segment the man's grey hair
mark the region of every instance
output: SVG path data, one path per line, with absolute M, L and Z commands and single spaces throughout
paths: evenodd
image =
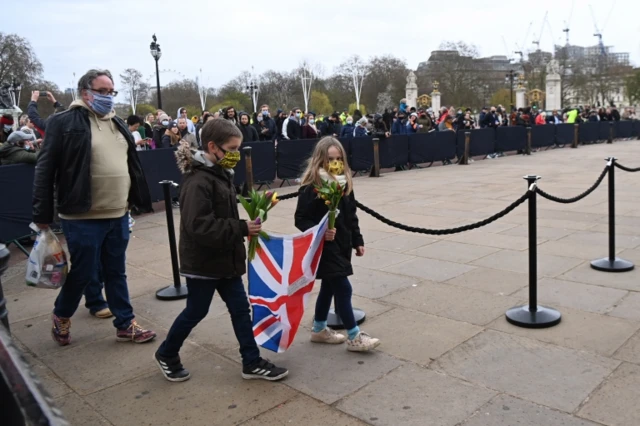
M 185 122 L 187 122 L 187 118 L 183 117 L 179 117 L 176 122 L 179 122 L 181 120 L 185 120 Z
M 95 79 L 101 76 L 107 76 L 112 82 L 114 81 L 111 73 L 107 70 L 91 69 L 84 74 L 78 81 L 78 92 L 87 89 L 91 89 L 92 84 Z

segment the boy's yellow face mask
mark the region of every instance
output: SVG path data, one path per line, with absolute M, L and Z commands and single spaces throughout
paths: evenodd
M 239 151 L 224 151 L 224 157 L 216 162 L 218 165 L 226 169 L 233 169 L 241 159 L 241 155 Z

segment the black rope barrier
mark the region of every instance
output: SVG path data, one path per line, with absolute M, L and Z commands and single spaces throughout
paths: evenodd
M 484 220 L 474 223 L 455 228 L 443 229 L 429 229 L 405 225 L 393 221 L 383 216 L 377 212 L 357 201 L 356 204 L 359 209 L 388 225 L 405 231 L 430 235 L 446 235 L 459 233 L 479 228 L 487 225 L 505 216 L 527 200 L 529 196 L 529 191 L 528 191 L 503 210 L 496 214 Z
M 604 178 L 609 171 L 611 165 L 607 164 L 601 174 L 593 185 L 588 189 L 582 193 L 575 197 L 566 199 L 554 196 L 544 191 L 538 187 L 536 187 L 536 192 L 542 197 L 555 202 L 566 204 L 574 203 L 581 200 L 585 198 L 593 192 L 602 182 Z
M 282 201 L 295 198 L 298 197 L 299 193 L 298 191 L 292 193 L 284 195 L 278 195 L 278 200 Z
M 638 172 L 640 171 L 640 167 L 636 168 L 630 168 L 622 165 L 616 162 L 613 164 L 618 168 L 624 171 L 631 172 Z

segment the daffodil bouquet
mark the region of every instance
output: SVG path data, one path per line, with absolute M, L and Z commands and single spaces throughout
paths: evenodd
M 334 229 L 336 217 L 338 212 L 338 208 L 340 201 L 344 194 L 344 189 L 337 181 L 332 181 L 322 180 L 322 184 L 318 185 L 314 185 L 314 190 L 320 199 L 324 200 L 324 203 L 328 206 L 329 212 L 329 221 L 328 225 L 329 229 Z
M 277 192 L 265 192 L 260 193 L 254 190 L 252 190 L 249 195 L 249 199 L 246 199 L 239 194 L 238 199 L 246 211 L 251 221 L 254 221 L 258 224 L 264 223 L 267 219 L 267 213 L 278 203 Z M 258 237 L 249 237 L 248 260 L 251 261 L 255 258 L 256 251 L 260 249 Z M 259 236 L 268 241 L 269 237 L 267 233 L 261 230 Z

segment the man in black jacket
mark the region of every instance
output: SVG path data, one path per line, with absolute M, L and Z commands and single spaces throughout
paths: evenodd
M 125 272 L 125 254 L 129 239 L 128 210 L 133 204 L 143 211 L 151 211 L 151 202 L 147 183 L 137 154 L 133 137 L 122 120 L 116 117 L 113 107 L 115 92 L 110 71 L 90 70 L 78 82 L 79 97 L 67 111 L 53 116 L 47 124 L 46 141 L 38 158 L 34 179 L 33 202 L 33 220 L 40 229 L 46 229 L 53 221 L 53 189 L 55 184 L 57 188 L 58 209 L 73 266 L 56 300 L 53 315 L 52 337 L 61 346 L 71 343 L 70 318 L 76 310 L 86 286 L 94 284 L 103 278 L 109 307 L 115 318 L 116 336 L 118 341 L 146 342 L 156 337 L 155 332 L 141 328 L 135 320 L 130 302 Z

